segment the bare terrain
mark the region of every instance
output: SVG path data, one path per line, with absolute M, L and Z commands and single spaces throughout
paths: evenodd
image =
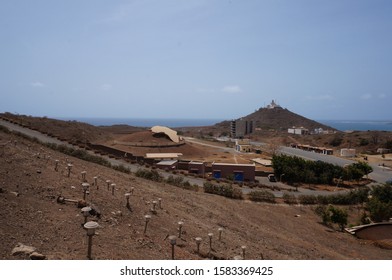
M 323 226 L 311 207 L 296 205 L 257 203 L 246 200 L 233 200 L 215 195 L 181 189 L 171 185 L 149 181 L 124 173 L 62 154 L 15 135 L 0 132 L 0 143 L 4 144 L 0 151 L 0 258 L 5 259 L 27 259 L 28 255 L 11 255 L 12 249 L 19 243 L 35 247 L 37 251 L 48 259 L 86 259 L 87 247 L 86 231 L 82 228 L 83 218 L 79 209 L 72 201 L 60 205 L 56 200 L 59 195 L 72 199 L 79 200 L 83 199 L 81 171 L 87 171 L 87 180 L 91 185 L 87 203 L 99 209 L 101 216 L 88 218 L 99 223 L 97 235 L 93 237 L 93 259 L 171 259 L 171 252 L 168 235 L 178 235 L 178 222 L 183 220 L 182 238 L 178 239 L 175 251 L 175 259 L 232 259 L 241 254 L 241 246 L 246 246 L 246 259 L 392 259 L 392 250 L 381 249 L 375 242 L 356 238 L 348 234 Z M 157 209 L 156 214 L 151 213 L 152 202 L 162 198 L 162 209 Z M 134 192 L 130 199 L 131 209 L 126 208 L 125 193 L 134 187 Z M 351 224 L 358 221 L 357 208 L 349 208 Z M 147 213 L 153 215 L 144 235 L 144 217 Z M 110 180 L 116 184 L 114 195 L 107 188 L 105 180 Z M 199 254 L 196 253 L 195 237 L 203 238 Z M 208 248 L 208 234 L 214 233 L 211 253 Z M 68 162 L 73 164 L 71 175 L 67 177 L 66 166 Z M 218 240 L 218 227 L 223 227 L 222 240 Z M 98 186 L 93 185 L 93 176 L 98 176 Z M 59 170 L 55 171 L 55 160 L 59 160 Z

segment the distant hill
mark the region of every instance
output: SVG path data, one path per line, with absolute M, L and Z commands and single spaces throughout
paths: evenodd
M 87 143 L 85 142 L 95 143 L 112 139 L 114 134 L 120 134 L 129 133 L 142 130 L 141 128 L 137 128 L 125 125 L 103 126 L 94 126 L 86 123 L 75 121 L 67 121 L 49 118 L 47 117 L 38 117 L 23 115 L 18 115 L 7 112 L 3 113 L 0 113 L 0 118 L 8 120 L 20 125 L 58 138 L 73 143 Z
M 257 111 L 242 118 L 248 120 L 252 120 L 254 123 L 254 127 L 258 127 L 262 129 L 267 129 L 286 130 L 293 127 L 303 127 L 307 129 L 312 130 L 319 128 L 327 130 L 336 130 L 336 129 L 307 118 L 292 112 L 287 109 L 283 109 L 282 107 L 277 107 L 273 108 L 261 108 Z
M 292 112 L 277 105 L 273 103 L 265 108 L 261 108 L 253 113 L 236 120 L 240 120 L 253 121 L 253 128 L 256 129 L 266 130 L 287 131 L 288 128 L 297 127 L 303 127 L 310 130 L 321 128 L 325 130 L 336 130 L 336 129 L 307 118 Z M 230 121 L 225 121 L 216 125 L 222 127 L 230 127 Z

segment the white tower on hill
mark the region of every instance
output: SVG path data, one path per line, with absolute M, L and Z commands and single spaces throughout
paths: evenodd
M 281 106 L 276 103 L 275 100 L 272 100 L 271 104 L 267 105 L 266 109 L 267 108 L 268 109 L 281 108 Z

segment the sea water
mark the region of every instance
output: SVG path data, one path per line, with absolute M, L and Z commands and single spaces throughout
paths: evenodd
M 211 126 L 225 120 L 221 119 L 192 119 L 170 118 L 94 118 L 60 118 L 64 120 L 74 120 L 91 124 L 97 126 L 103 126 L 120 125 L 122 124 L 139 127 L 150 127 L 158 125 L 174 128 L 179 127 L 188 127 Z M 351 131 L 349 130 L 364 131 L 374 130 L 383 131 L 392 131 L 392 120 L 388 121 L 374 120 L 318 120 L 318 122 L 341 131 Z
M 318 122 L 329 126 L 341 131 L 375 131 L 373 130 L 382 131 L 392 131 L 392 120 L 386 121 L 388 120 L 319 120 Z
M 178 127 L 190 127 L 207 126 L 211 126 L 224 120 L 220 119 L 174 119 L 164 118 L 160 119 L 156 118 L 76 118 L 72 119 L 68 118 L 67 120 L 74 120 L 87 123 L 96 126 L 126 125 L 138 127 L 150 127 L 159 125 L 160 126 L 165 126 L 173 128 Z

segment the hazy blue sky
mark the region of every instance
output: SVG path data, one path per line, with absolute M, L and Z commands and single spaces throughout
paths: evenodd
M 56 117 L 204 118 L 232 119 L 246 115 L 270 103 L 273 98 L 283 107 L 311 119 L 392 119 L 392 1 L 388 0 L 230 0 L 136 0 L 132 1 L 66 0 L 62 1 L 46 0 L 0 0 L 0 112 Z

